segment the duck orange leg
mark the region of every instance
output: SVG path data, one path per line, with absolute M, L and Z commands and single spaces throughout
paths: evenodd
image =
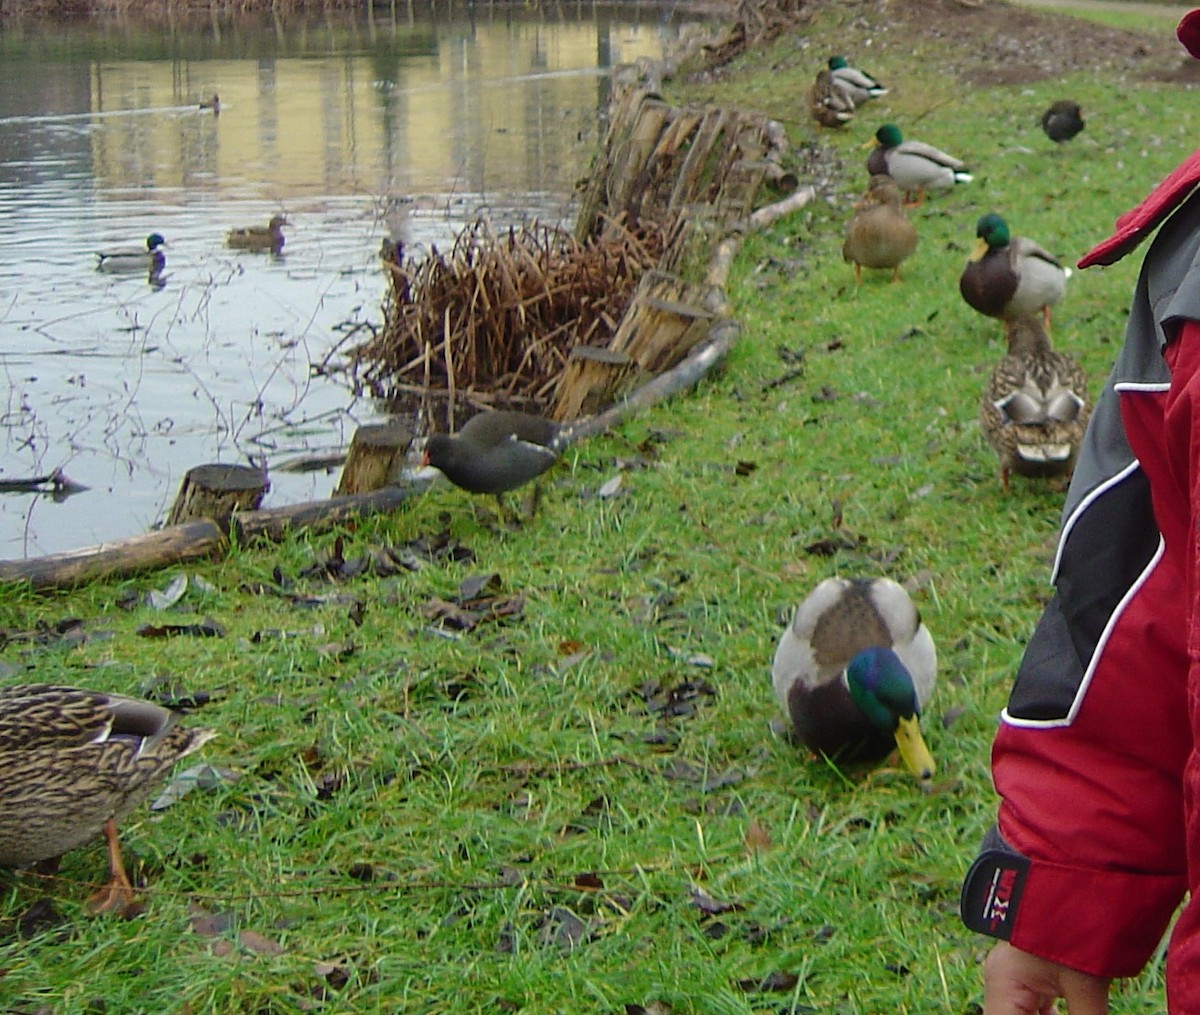
M 124 867 L 120 851 L 119 840 L 115 820 L 110 818 L 103 827 L 109 859 L 110 879 L 108 884 L 89 899 L 87 905 L 88 911 L 94 914 L 105 912 L 114 912 L 124 916 L 136 915 L 138 907 L 135 892 Z

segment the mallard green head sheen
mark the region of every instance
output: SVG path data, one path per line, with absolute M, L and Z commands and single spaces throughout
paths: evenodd
M 1008 245 L 1011 239 L 1008 225 L 1002 217 L 995 213 L 987 213 L 978 220 L 976 230 L 976 236 L 984 241 L 990 249 L 1002 248 Z
M 847 667 L 846 674 L 851 697 L 873 726 L 885 734 L 893 734 L 901 718 L 910 718 L 918 713 L 917 696 L 911 675 L 894 651 L 884 647 L 871 647 L 857 654 Z

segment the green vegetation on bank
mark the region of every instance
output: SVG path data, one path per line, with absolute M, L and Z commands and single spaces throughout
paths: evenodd
M 281 546 L 241 547 L 222 561 L 187 569 L 193 579 L 179 604 L 161 613 L 143 601 L 178 571 L 51 596 L 7 590 L 0 600 L 0 671 L 8 681 L 47 680 L 211 699 L 186 720 L 220 731 L 200 757 L 239 776 L 124 823 L 123 844 L 147 880 L 145 915 L 128 922 L 84 917 L 81 904 L 105 870 L 101 843 L 67 855 L 57 881 L 0 873 L 0 998 L 6 1011 L 876 1013 L 977 1012 L 984 941 L 963 930 L 956 915 L 959 880 L 995 810 L 987 763 L 991 736 L 1024 641 L 1045 599 L 1062 491 L 1016 478 L 1007 497 L 977 424 L 979 391 L 1001 348 L 999 324 L 967 309 L 956 286 L 980 213 L 999 210 L 1012 226 L 1073 262 L 1195 144 L 1196 99 L 1178 86 L 1090 74 L 1027 85 L 968 89 L 946 69 L 945 44 L 895 37 L 869 4 L 836 3 L 807 28 L 668 98 L 761 108 L 786 123 L 800 162 L 817 152 L 819 200 L 745 243 L 730 289 L 745 335 L 715 380 L 572 452 L 546 485 L 539 516 L 517 532 L 480 521 L 468 496 L 443 484 L 399 514 L 329 536 L 297 535 Z M 804 755 L 772 731 L 771 653 L 790 608 L 822 576 L 884 573 L 910 583 L 940 650 L 939 688 L 922 725 L 940 772 L 926 795 L 899 768 L 845 773 Z M 840 254 L 842 224 L 866 181 L 864 143 L 883 121 L 970 161 L 976 181 L 912 212 L 922 238 L 898 286 L 871 272 L 859 288 Z M 1087 366 L 1097 393 L 1119 342 L 1138 257 L 1113 268 L 1076 273 L 1054 318 L 1053 339 Z M 803 90 L 832 51 L 857 59 L 893 89 L 840 133 L 818 132 L 806 119 Z M 1042 108 L 1068 93 L 1083 104 L 1088 128 L 1059 149 L 1036 126 Z M 1114 1013 L 1162 1011 L 1158 968 L 1114 991 Z M 209 618 L 222 635 L 154 637 L 154 627 Z

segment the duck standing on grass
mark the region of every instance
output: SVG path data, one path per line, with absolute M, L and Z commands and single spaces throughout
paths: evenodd
M 973 309 L 987 316 L 1008 320 L 1040 312 L 1048 330 L 1051 307 L 1062 301 L 1070 272 L 1057 258 L 1033 240 L 1011 235 L 1007 222 L 997 213 L 987 213 L 977 221 L 975 247 L 960 277 L 959 286 L 962 297 Z
M 161 233 L 154 232 L 147 237 L 144 248 L 124 248 L 96 251 L 97 270 L 114 273 L 147 271 L 153 273 L 161 271 L 165 264 L 165 255 L 161 249 L 167 244 Z
M 817 75 L 814 81 L 809 87 L 806 96 L 810 114 L 817 123 L 825 127 L 840 128 L 853 119 L 855 108 L 853 101 L 840 89 L 835 86 L 831 73 L 827 70 L 822 70 Z
M 289 224 L 285 215 L 274 215 L 266 226 L 254 226 L 232 229 L 228 232 L 226 242 L 228 247 L 258 252 L 270 252 L 276 254 L 281 252 L 285 242 L 282 226 Z
M 917 231 L 903 210 L 901 190 L 889 175 L 872 176 L 868 191 L 847 224 L 843 249 L 844 260 L 854 265 L 856 282 L 861 283 L 861 267 L 877 269 L 892 268 L 892 282 L 900 281 L 899 265 L 915 251 L 918 240 Z
M 1006 321 L 1007 351 L 991 373 L 981 398 L 980 417 L 982 433 L 1000 457 L 1002 490 L 1008 492 L 1010 472 L 1030 478 L 1070 476 L 1090 412 L 1086 374 L 1074 357 L 1055 351 L 1037 314 Z
M 495 495 L 502 514 L 506 513 L 504 494 L 536 479 L 557 462 L 565 436 L 558 424 L 544 417 L 509 411 L 486 411 L 472 416 L 456 435 L 435 433 L 428 437 L 421 464 L 439 469 L 452 484 L 471 493 Z
M 871 175 L 886 174 L 892 177 L 913 203 L 922 204 L 927 190 L 947 190 L 973 179 L 964 162 L 924 142 L 904 139 L 896 124 L 884 124 L 877 129 L 874 136 L 875 146 L 867 158 L 867 170 Z
M 1057 144 L 1061 144 L 1073 138 L 1084 129 L 1085 123 L 1080 105 L 1076 102 L 1069 100 L 1060 100 L 1053 103 L 1041 116 L 1041 126 L 1046 135 Z
M 172 711 L 144 700 L 60 685 L 38 684 L 0 687 L 0 866 L 55 865 L 61 855 L 103 834 L 108 846 L 110 883 L 89 900 L 89 910 L 129 913 L 136 898 L 121 858 L 116 824 L 149 797 L 175 762 L 201 747 L 216 734 L 210 730 L 179 726 Z
M 905 589 L 888 578 L 852 579 L 836 577 L 823 580 L 799 606 L 777 645 L 772 668 L 773 685 L 781 707 L 791 721 L 795 737 L 813 751 L 840 762 L 876 762 L 898 748 L 906 767 L 924 783 L 932 778 L 936 766 L 920 732 L 919 715 L 933 693 L 936 675 L 936 652 L 933 639 Z
M 850 66 L 844 56 L 836 55 L 828 58 L 828 68 L 835 86 L 847 96 L 855 108 L 870 100 L 880 97 L 888 93 L 887 89 L 871 75 L 860 69 Z

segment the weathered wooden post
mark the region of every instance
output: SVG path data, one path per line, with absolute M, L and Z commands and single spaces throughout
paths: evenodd
M 190 469 L 185 475 L 178 493 L 166 521 L 168 526 L 203 518 L 211 519 L 224 528 L 235 510 L 254 510 L 259 507 L 269 487 L 266 471 L 249 466 L 225 464 L 207 464 Z
M 405 461 L 405 457 L 412 442 L 412 433 L 399 423 L 390 422 L 381 424 L 368 424 L 359 427 L 354 434 L 334 496 L 342 496 L 372 492 L 395 482 Z

